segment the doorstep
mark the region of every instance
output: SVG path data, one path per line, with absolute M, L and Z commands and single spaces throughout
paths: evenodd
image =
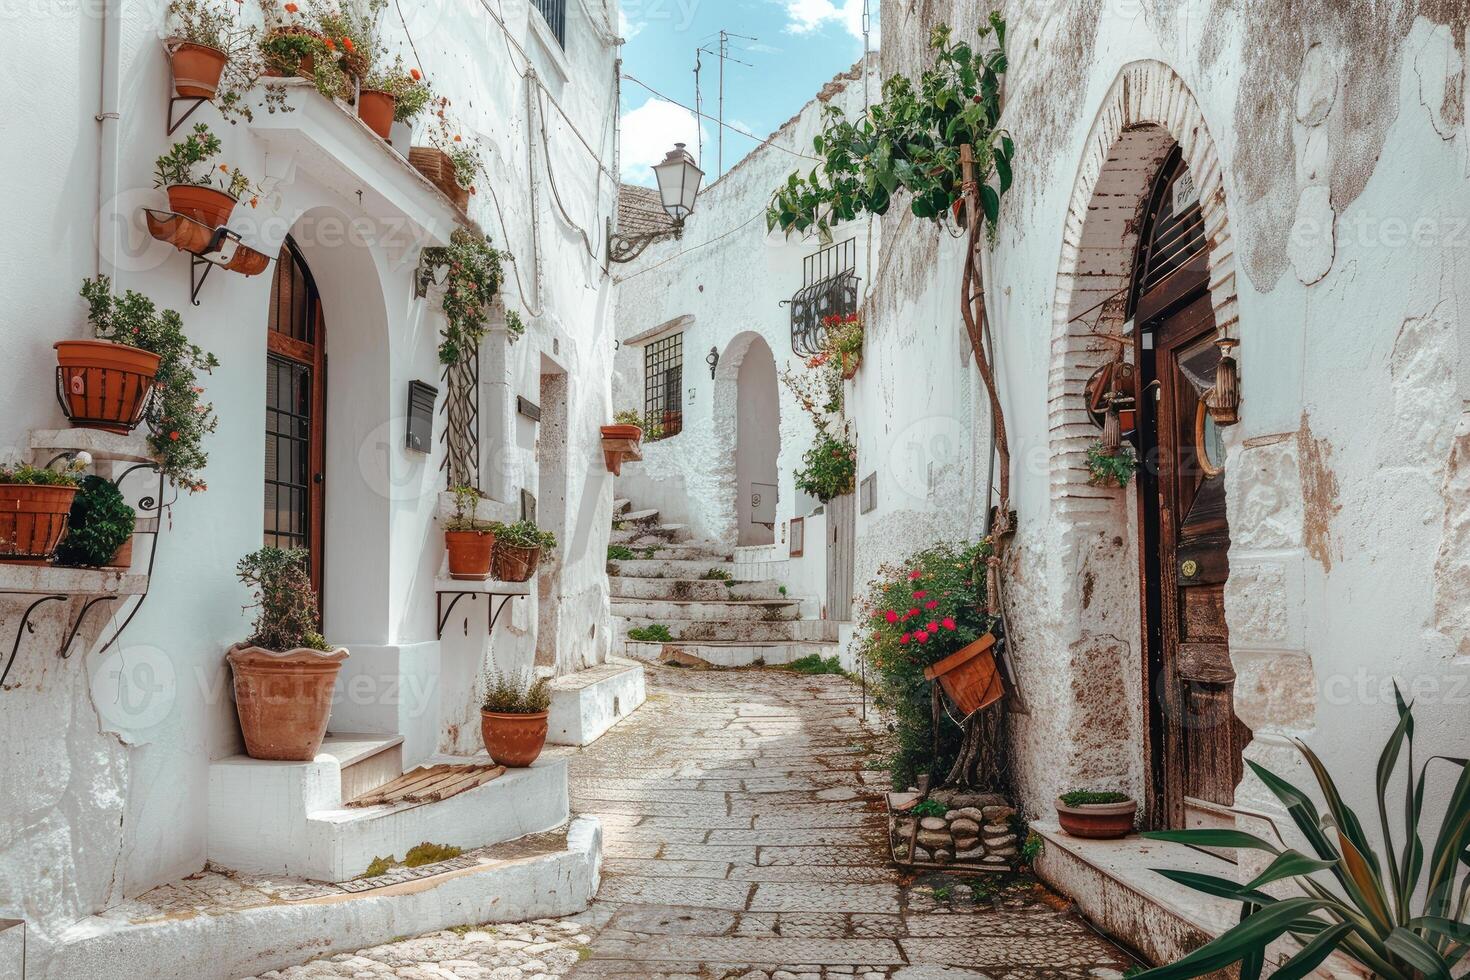
M 287 878 L 206 869 L 77 923 L 62 935 L 41 978 L 107 977 L 111 980 L 235 980 L 340 952 L 351 952 L 391 941 L 458 926 L 516 922 L 575 914 L 588 908 L 600 884 L 601 826 L 595 817 L 575 818 L 565 832 L 546 834 L 472 851 L 458 859 L 408 874 L 386 876 L 392 883 L 368 889 Z
M 1043 838 L 1045 846 L 1034 868 L 1045 882 L 1074 901 L 1084 916 L 1110 936 L 1133 948 L 1154 965 L 1172 963 L 1225 932 L 1239 921 L 1240 903 L 1208 896 L 1155 874 L 1154 868 L 1192 871 L 1235 880 L 1240 876 L 1238 866 L 1217 855 L 1182 845 L 1148 840 L 1134 834 L 1121 840 L 1085 840 L 1063 833 L 1055 822 L 1033 822 L 1030 827 Z M 1334 959 L 1311 976 L 1358 980 L 1371 975 Z M 1290 949 L 1273 945 L 1268 960 L 1275 957 L 1277 965 L 1290 955 Z M 1208 975 L 1222 979 L 1236 975 L 1233 970 Z
M 608 663 L 552 680 L 552 700 L 548 722 L 548 743 L 554 745 L 585 746 L 597 740 L 613 726 L 639 708 L 647 700 L 643 665 L 614 658 Z

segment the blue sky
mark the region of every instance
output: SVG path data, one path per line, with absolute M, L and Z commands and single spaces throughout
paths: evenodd
M 731 37 L 731 56 L 750 65 L 726 62 L 725 120 L 763 139 L 797 112 L 827 81 L 859 60 L 863 51 L 862 18 L 864 0 L 623 0 L 620 32 L 627 42 L 623 49 L 624 70 L 672 100 L 693 107 L 695 52 L 701 46 L 718 51 L 720 29 L 746 38 Z M 622 168 L 625 181 L 653 185 L 651 167 L 676 142 L 686 142 L 694 153 L 699 135 L 691 114 L 625 78 L 621 110 L 623 115 Z M 717 117 L 719 58 L 705 53 L 702 76 L 703 112 Z M 726 129 L 724 163 L 726 170 L 756 146 L 754 141 Z M 717 172 L 716 121 L 708 119 L 703 122 L 704 166 L 712 182 Z M 878 43 L 877 0 L 869 0 L 873 47 Z

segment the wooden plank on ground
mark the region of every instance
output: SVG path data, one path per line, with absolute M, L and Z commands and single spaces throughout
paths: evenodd
M 475 764 L 471 765 L 437 765 L 416 770 L 343 805 L 352 808 L 442 801 L 492 781 L 505 773 L 505 766 Z

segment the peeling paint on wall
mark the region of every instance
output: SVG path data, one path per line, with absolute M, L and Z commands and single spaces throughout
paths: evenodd
M 1456 655 L 1470 658 L 1470 411 L 1461 415 L 1455 431 L 1442 493 L 1445 503 L 1445 517 L 1434 577 L 1434 597 L 1435 627 L 1453 641 Z
M 1313 438 L 1308 417 L 1304 411 L 1297 437 L 1297 452 L 1303 500 L 1302 524 L 1303 542 L 1308 553 L 1322 564 L 1324 571 L 1331 571 L 1333 563 L 1332 520 L 1342 509 L 1337 478 L 1329 466 L 1333 448 L 1327 440 Z

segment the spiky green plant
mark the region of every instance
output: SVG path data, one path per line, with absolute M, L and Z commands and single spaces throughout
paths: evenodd
M 1240 924 L 1178 962 L 1139 975 L 1150 980 L 1197 977 L 1239 963 L 1241 980 L 1258 980 L 1263 974 L 1266 946 L 1287 933 L 1301 946 L 1272 978 L 1291 980 L 1308 975 L 1335 951 L 1387 980 L 1450 980 L 1470 950 L 1470 876 L 1463 876 L 1462 866 L 1470 867 L 1470 772 L 1466 759 L 1431 755 L 1415 773 L 1413 750 L 1414 717 L 1395 685 L 1399 722 L 1379 758 L 1376 773 L 1377 808 L 1384 850 L 1376 851 L 1355 811 L 1345 803 L 1321 759 L 1299 739 L 1296 744 L 1314 774 L 1328 811 L 1320 814 L 1310 796 L 1255 763 L 1246 762 L 1283 805 L 1312 853 L 1279 847 L 1250 833 L 1222 829 L 1152 832 L 1146 837 L 1196 846 L 1261 850 L 1273 856 L 1268 868 L 1247 884 L 1199 873 L 1158 869 L 1157 873 L 1203 893 L 1243 903 Z M 1461 769 L 1436 837 L 1427 851 L 1419 829 L 1431 762 L 1446 762 Z M 1396 849 L 1389 814 L 1388 791 L 1406 744 L 1407 754 L 1402 818 L 1406 840 Z M 1298 894 L 1279 899 L 1260 890 L 1273 883 L 1291 883 Z

